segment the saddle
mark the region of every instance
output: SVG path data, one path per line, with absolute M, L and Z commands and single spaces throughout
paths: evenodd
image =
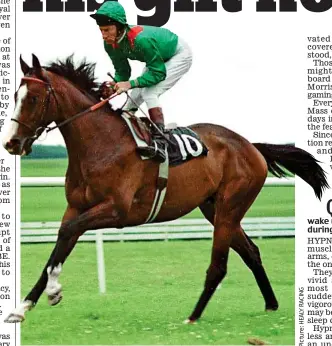
M 185 127 L 178 127 L 176 128 L 167 130 L 166 135 L 169 139 L 167 148 L 169 164 L 171 166 L 179 165 L 194 158 L 201 156 L 206 156 L 208 152 L 207 148 L 198 135 L 198 134 L 189 128 Z M 138 146 L 149 146 L 153 144 L 153 138 L 151 134 L 151 129 L 152 127 L 150 121 L 144 117 L 140 118 L 127 111 L 122 111 L 121 116 L 126 122 Z M 144 161 L 145 157 L 141 157 Z
M 151 125 L 147 118 L 143 117 L 141 118 L 136 116 L 129 112 L 125 111 L 123 111 L 122 116 L 125 116 L 131 123 L 135 132 L 135 133 L 138 137 L 139 138 L 144 141 L 149 145 L 153 144 L 152 143 L 152 139 L 151 130 L 150 132 Z
M 166 156 L 166 161 L 159 164 L 158 175 L 154 200 L 149 214 L 145 222 L 146 223 L 150 223 L 154 221 L 158 215 L 163 203 L 166 194 L 168 181 L 169 166 L 176 166 L 189 160 L 203 155 L 207 155 L 208 149 L 195 132 L 189 128 L 182 127 L 166 130 L 166 135 L 168 138 L 167 144 L 165 152 Z M 120 114 L 126 123 L 138 147 L 148 146 L 152 145 L 153 139 L 151 132 L 152 125 L 147 118 L 139 118 L 127 111 L 122 111 Z M 141 159 L 144 160 L 149 159 L 141 155 Z

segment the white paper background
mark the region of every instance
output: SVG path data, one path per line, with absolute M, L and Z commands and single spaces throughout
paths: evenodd
M 242 12 L 236 13 L 226 13 L 218 1 L 218 13 L 173 13 L 166 27 L 178 34 L 190 44 L 194 53 L 194 63 L 190 72 L 170 91 L 162 97 L 166 121 L 186 125 L 199 122 L 209 122 L 223 125 L 239 133 L 253 142 L 260 141 L 274 143 L 296 142 L 297 145 L 315 154 L 314 150 L 305 146 L 308 135 L 306 123 L 307 102 L 306 97 L 307 87 L 306 70 L 308 66 L 306 56 L 307 36 L 331 34 L 331 11 L 324 13 L 312 13 L 305 10 L 299 1 L 297 13 L 256 13 L 256 0 L 245 0 Z M 97 75 L 102 82 L 105 78 L 108 71 L 113 71 L 112 64 L 104 51 L 101 36 L 97 26 L 87 13 L 18 13 L 17 53 L 22 55 L 27 62 L 31 63 L 31 53 L 35 53 L 43 64 L 55 59 L 65 57 L 73 52 L 78 60 L 85 57 L 90 61 L 97 62 Z M 306 225 L 305 218 L 318 216 L 325 212 L 325 205 L 315 200 L 312 189 L 302 182 L 298 182 L 296 195 L 297 249 L 297 286 L 306 284 L 305 277 L 301 275 L 305 269 L 304 260 Z M 129 24 L 136 24 L 136 16 L 143 13 L 136 8 L 134 1 L 119 1 L 126 7 Z M 44 144 L 63 143 L 59 135 L 50 134 Z M 143 64 L 132 62 L 133 75 L 139 75 Z M 22 9 L 22 1 L 18 1 L 18 8 Z M 19 84 L 20 72 L 16 76 Z M 327 159 L 316 155 L 319 160 Z M 326 194 L 324 202 L 329 198 Z
M 0 148 L 0 159 L 3 159 L 3 166 L 11 168 L 8 173 L 3 171 L 2 174 L 10 175 L 10 196 L 0 195 L 4 198 L 10 198 L 10 203 L 0 203 L 0 222 L 10 221 L 10 241 L 8 244 L 11 249 L 9 254 L 11 266 L 10 269 L 12 275 L 6 276 L 2 275 L 2 270 L 9 270 L 0 266 L 0 286 L 10 286 L 10 300 L 4 300 L 0 299 L 0 303 L 3 314 L 0 318 L 0 334 L 10 334 L 10 340 L 0 340 L 0 344 L 10 341 L 12 345 L 20 345 L 20 325 L 6 324 L 3 322 L 9 313 L 20 301 L 20 244 L 19 240 L 20 236 L 20 229 L 19 225 L 20 219 L 20 192 L 19 188 L 20 166 L 20 158 L 9 155 L 1 145 Z M 15 65 L 14 49 L 15 45 L 15 26 L 13 22 L 10 28 L 1 29 L 0 34 L 0 46 L 4 52 L 0 55 L 5 54 L 6 48 L 10 48 L 11 66 L 7 71 L 11 74 L 6 77 L 11 79 L 11 86 L 6 85 L 12 90 L 6 94 L 10 95 L 9 101 L 2 100 L 2 103 L 10 101 L 9 107 L 5 112 L 10 117 L 14 109 L 13 97 L 14 87 Z M 10 220 L 2 219 L 1 214 L 10 214 Z M 0 140 L 5 133 L 4 127 L 0 133 Z M 10 37 L 9 44 L 2 43 Z M 0 179 L 0 189 L 5 190 L 2 186 L 2 182 Z M 9 124 L 8 117 L 4 124 Z M 4 252 L 7 244 L 3 243 Z M 8 228 L 3 226 L 2 231 Z M 0 85 L 3 85 L 1 76 L 1 81 Z M 14 15 L 13 6 L 11 9 Z M 6 15 L 9 13 L 1 13 Z M 1 90 L 0 94 L 4 93 Z M 18 182 L 17 186 L 14 185 Z

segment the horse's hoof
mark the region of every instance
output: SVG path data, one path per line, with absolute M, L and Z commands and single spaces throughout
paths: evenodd
M 58 304 L 62 300 L 63 296 L 62 295 L 62 291 L 60 291 L 52 295 L 48 296 L 48 303 L 50 306 L 54 306 Z
M 278 305 L 274 305 L 276 306 L 270 306 L 265 308 L 266 313 L 267 312 L 270 312 L 278 310 Z
M 187 319 L 182 323 L 187 324 L 196 324 L 197 323 L 196 320 Z
M 24 321 L 25 320 L 24 316 L 19 314 L 12 313 L 3 321 L 6 323 L 19 323 Z

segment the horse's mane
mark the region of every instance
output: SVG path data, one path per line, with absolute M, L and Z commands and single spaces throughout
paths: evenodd
M 63 77 L 67 79 L 78 87 L 90 96 L 92 96 L 97 99 L 99 99 L 98 95 L 97 90 L 100 84 L 96 82 L 95 71 L 96 63 L 89 63 L 84 59 L 75 65 L 74 60 L 73 54 L 62 60 L 58 59 L 56 61 L 50 62 L 47 66 L 43 67 L 48 71 L 49 71 Z

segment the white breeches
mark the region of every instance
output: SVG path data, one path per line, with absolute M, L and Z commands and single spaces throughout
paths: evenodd
M 166 79 L 156 85 L 151 87 L 141 88 L 134 88 L 130 95 L 139 107 L 144 101 L 147 105 L 148 109 L 157 107 L 161 107 L 159 96 L 163 94 L 177 83 L 185 73 L 187 73 L 191 66 L 192 62 L 192 52 L 190 48 L 186 42 L 179 38 L 176 53 L 170 60 L 165 63 L 166 69 Z M 132 108 L 137 108 L 137 106 L 129 99 L 124 109 L 128 110 Z M 146 71 L 146 67 L 142 72 Z

